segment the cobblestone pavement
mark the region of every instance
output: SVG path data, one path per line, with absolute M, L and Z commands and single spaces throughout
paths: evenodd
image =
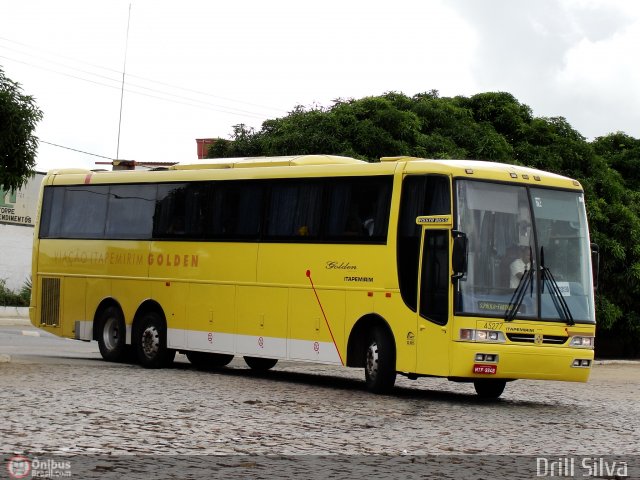
M 59 339 L 49 339 L 41 350 L 35 337 L 28 353 L 0 345 L 0 354 L 11 355 L 9 362 L 0 363 L 0 436 L 3 453 L 87 454 L 210 455 L 299 455 L 351 454 L 356 455 L 509 454 L 563 456 L 568 455 L 638 455 L 640 451 L 640 363 L 630 362 L 596 364 L 589 383 L 518 381 L 510 383 L 499 401 L 486 404 L 478 400 L 470 384 L 459 384 L 440 379 L 408 380 L 400 376 L 393 394 L 379 397 L 364 391 L 363 370 L 282 361 L 271 371 L 261 375 L 250 370 L 237 358 L 226 368 L 209 372 L 195 370 L 181 354 L 172 369 L 146 370 L 135 365 L 106 363 L 100 359 L 95 342 L 89 344 Z

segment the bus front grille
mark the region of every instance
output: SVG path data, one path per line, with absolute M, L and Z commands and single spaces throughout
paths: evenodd
M 55 326 L 59 325 L 60 305 L 60 278 L 42 278 L 42 285 L 41 303 L 40 307 L 41 315 L 40 323 L 49 326 Z
M 507 337 L 510 341 L 514 342 L 529 343 L 535 343 L 535 334 L 521 334 L 507 333 Z M 568 337 L 566 336 L 544 335 L 541 343 L 546 344 L 562 345 L 567 342 Z

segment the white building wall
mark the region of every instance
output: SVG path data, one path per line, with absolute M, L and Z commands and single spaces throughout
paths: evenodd
M 32 252 L 35 220 L 40 188 L 44 175 L 38 172 L 33 178 L 29 180 L 23 188 L 16 192 L 5 191 L 0 189 L 0 280 L 4 280 L 8 289 L 15 291 L 19 291 L 31 274 Z
M 6 287 L 11 290 L 15 291 L 19 291 L 31 274 L 32 256 L 32 251 L 34 228 L 23 226 L 0 224 L 0 279 L 6 280 Z

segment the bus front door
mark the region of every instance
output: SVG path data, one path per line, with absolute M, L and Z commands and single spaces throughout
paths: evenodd
M 416 350 L 417 356 L 416 373 L 441 376 L 447 376 L 449 372 L 449 341 L 450 335 L 448 335 L 451 282 L 449 267 L 451 230 L 423 225 L 421 247 L 421 254 L 419 267 L 418 292 L 417 333 Z

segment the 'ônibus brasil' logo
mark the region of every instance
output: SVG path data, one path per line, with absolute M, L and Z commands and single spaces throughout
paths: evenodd
M 7 470 L 10 478 L 16 479 L 20 479 L 28 477 L 31 472 L 31 464 L 28 458 L 18 455 L 9 459 L 7 463 Z

